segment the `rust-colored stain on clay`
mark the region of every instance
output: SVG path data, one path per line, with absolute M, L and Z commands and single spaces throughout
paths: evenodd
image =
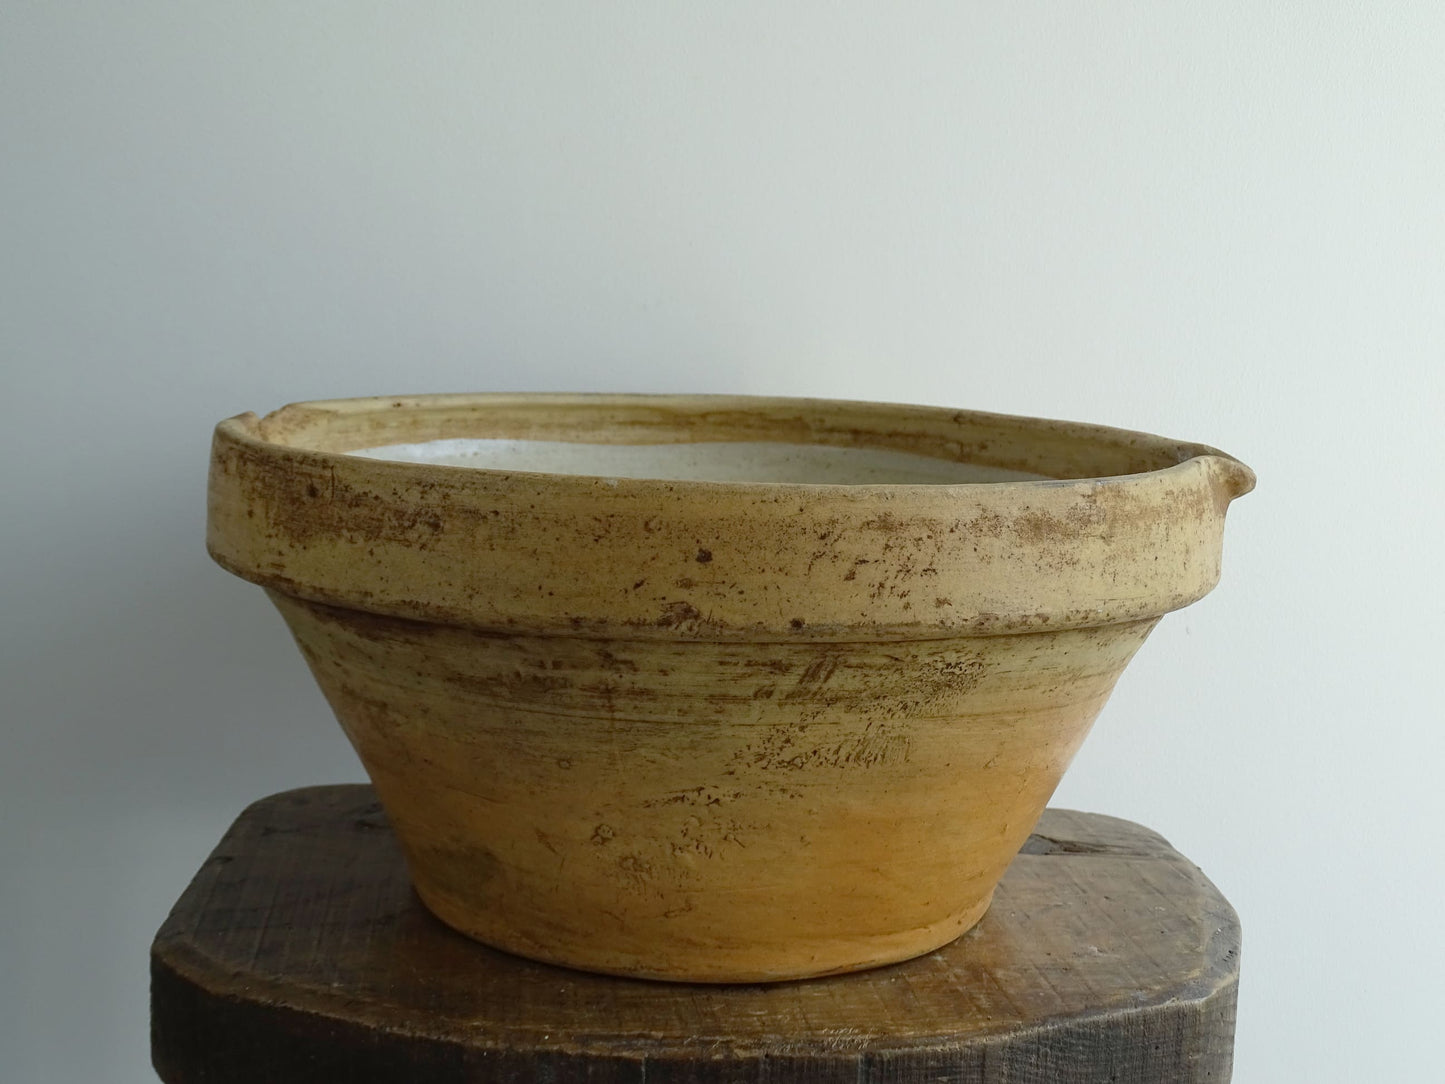
M 1098 427 L 888 404 L 708 397 L 475 395 L 297 404 L 268 416 L 242 415 L 218 426 L 211 465 L 208 546 L 221 565 L 267 588 L 372 779 L 403 844 L 418 894 L 442 920 L 480 940 L 527 956 L 605 972 L 693 981 L 763 981 L 855 970 L 929 952 L 977 922 L 1124 667 L 1162 614 L 1199 598 L 1217 582 L 1225 507 L 1253 483 L 1247 468 L 1215 449 Z M 353 457 L 347 450 L 460 437 L 647 443 L 756 440 L 882 448 L 1035 473 L 1045 481 L 960 484 L 701 483 L 484 470 Z

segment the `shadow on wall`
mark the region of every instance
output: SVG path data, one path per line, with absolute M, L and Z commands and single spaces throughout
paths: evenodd
M 189 491 L 184 499 L 131 506 L 126 517 L 105 534 L 74 516 L 56 532 L 57 543 L 31 582 L 18 586 L 22 618 L 9 630 L 15 641 L 6 652 L 19 755 L 6 758 L 10 794 L 32 792 L 39 803 L 109 795 L 128 808 L 213 801 L 235 809 L 264 793 L 304 783 L 361 778 L 359 767 L 271 606 L 260 591 L 227 575 L 210 561 L 204 549 L 204 495 Z

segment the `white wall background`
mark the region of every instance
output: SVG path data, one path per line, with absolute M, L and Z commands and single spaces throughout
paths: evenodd
M 1235 1077 L 1240 1083 L 1439 1080 L 1442 862 L 1442 470 L 1445 466 L 1445 7 L 1420 4 L 858 3 L 0 3 L 0 791 L 0 1078 L 12 1082 L 148 1081 L 146 947 L 169 906 L 239 808 L 282 787 L 360 778 L 360 770 L 262 593 L 210 566 L 201 545 L 209 427 L 222 416 L 305 398 L 447 390 L 547 389 L 758 392 L 916 401 L 1103 422 L 1217 444 L 1255 466 L 1262 484 L 1231 513 L 1224 582 L 1212 597 L 1166 621 L 1134 663 L 1055 801 L 1148 822 L 1198 862 L 1242 912 L 1246 937 Z

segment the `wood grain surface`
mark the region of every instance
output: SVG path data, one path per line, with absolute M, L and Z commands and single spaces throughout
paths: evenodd
M 956 1081 L 1019 1084 L 1176 1084 L 1229 1080 L 1240 945 L 1237 916 L 1203 875 L 1157 835 L 1130 822 L 1050 809 L 1005 875 L 985 920 L 959 940 L 916 960 L 857 974 L 798 982 L 720 987 L 604 977 L 548 966 L 490 949 L 450 931 L 423 907 L 412 891 L 401 852 L 369 786 L 332 786 L 276 794 L 249 807 L 217 847 L 158 933 L 152 952 L 152 1032 L 154 1065 L 167 1084 L 454 1082 Z

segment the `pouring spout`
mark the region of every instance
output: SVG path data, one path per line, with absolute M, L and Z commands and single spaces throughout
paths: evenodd
M 1252 491 L 1255 487 L 1257 478 L 1254 471 L 1238 460 L 1222 452 L 1212 451 L 1206 456 L 1210 469 L 1212 484 L 1217 502 L 1223 510 L 1231 501 Z

